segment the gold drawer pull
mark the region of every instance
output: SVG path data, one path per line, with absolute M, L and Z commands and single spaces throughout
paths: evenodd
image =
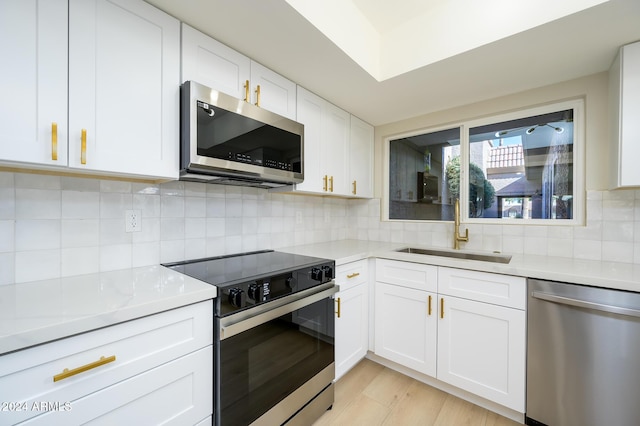
M 355 179 L 353 182 L 353 189 L 352 193 L 353 195 L 357 195 L 357 182 Z
M 325 191 L 325 193 L 328 189 L 328 177 L 326 174 L 323 178 L 323 191 Z
M 257 87 L 255 91 L 256 95 L 256 101 L 255 105 L 259 107 L 260 107 L 260 85 L 257 85 Z
M 443 319 L 444 317 L 444 298 L 441 298 L 440 309 L 440 318 Z
M 340 318 L 341 314 L 341 300 L 339 296 L 336 300 L 337 304 L 337 309 L 336 313 L 338 318 Z
M 53 162 L 58 160 L 58 131 L 57 127 L 58 127 L 56 122 L 52 122 L 51 129 L 52 135 L 51 133 L 52 153 L 52 158 Z
M 360 275 L 360 273 L 356 273 L 358 272 L 347 275 L 347 278 L 350 279 L 356 277 Z
M 330 185 L 329 191 L 332 192 L 334 191 L 334 178 L 332 175 L 329 179 Z
M 245 96 L 244 101 L 246 102 L 250 102 L 249 98 L 250 92 L 249 80 L 246 80 L 244 87 L 245 89 Z
M 87 133 L 86 129 L 82 129 L 81 132 L 81 164 L 86 164 L 86 135 Z
M 53 381 L 56 382 L 73 376 L 78 374 L 98 367 L 115 361 L 117 356 L 113 355 L 112 356 L 106 357 L 102 356 L 99 360 L 85 365 L 71 370 L 65 368 L 62 373 L 53 376 Z
M 432 297 L 430 294 L 428 297 L 428 316 L 431 316 L 432 314 Z

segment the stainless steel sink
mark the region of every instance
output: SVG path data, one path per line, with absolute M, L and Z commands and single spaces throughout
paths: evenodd
M 463 252 L 458 252 L 441 250 L 431 249 L 406 248 L 395 250 L 397 252 L 428 255 L 470 260 L 508 264 L 511 259 L 511 255 L 489 254 L 482 254 Z

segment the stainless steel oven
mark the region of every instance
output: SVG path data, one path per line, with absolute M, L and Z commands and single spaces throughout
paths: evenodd
M 267 306 L 246 311 L 250 316 L 240 314 L 218 319 L 216 329 L 220 337 L 219 352 L 219 416 L 221 425 L 245 425 L 253 423 L 269 425 L 283 424 L 303 408 L 307 411 L 299 413 L 297 421 L 308 418 L 310 424 L 333 403 L 333 380 L 335 376 L 334 357 L 334 321 L 332 296 L 335 292 L 335 286 L 331 283 L 313 289 L 311 293 L 299 293 L 283 298 L 281 306 Z
M 165 265 L 218 287 L 214 316 L 214 418 L 217 425 L 249 425 L 310 424 L 332 406 L 334 398 L 333 381 L 335 377 L 334 333 L 335 329 L 333 296 L 337 291 L 333 278 L 334 262 L 330 260 L 271 251 L 262 251 Z

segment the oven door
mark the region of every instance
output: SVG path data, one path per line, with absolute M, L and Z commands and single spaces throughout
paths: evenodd
M 335 376 L 334 355 L 334 302 L 332 297 L 338 289 L 332 282 L 261 305 L 246 311 L 216 320 L 219 343 L 216 351 L 215 404 L 215 414 L 218 425 L 282 424 L 313 400 L 332 384 Z M 321 410 L 326 410 L 334 402 L 331 394 L 330 402 Z M 326 400 L 325 396 L 317 399 Z

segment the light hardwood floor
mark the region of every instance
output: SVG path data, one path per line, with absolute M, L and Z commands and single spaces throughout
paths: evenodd
M 404 426 L 414 425 L 418 426 L 457 426 L 461 425 L 476 426 L 514 426 L 518 423 L 415 380 L 369 360 L 364 359 L 335 384 L 335 402 L 332 409 L 326 412 L 313 426 L 329 425 Z

